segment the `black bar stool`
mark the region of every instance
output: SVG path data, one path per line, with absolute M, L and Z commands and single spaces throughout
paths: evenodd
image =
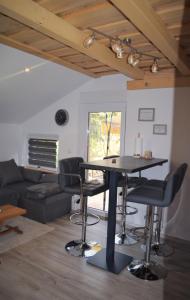
M 144 177 L 128 177 L 127 174 L 124 174 L 118 183 L 118 187 L 122 187 L 122 204 L 117 206 L 120 212 L 117 214 L 121 214 L 121 224 L 120 228 L 121 228 L 120 232 L 115 235 L 115 243 L 121 245 L 121 244 L 128 245 L 132 245 L 138 242 L 138 240 L 139 240 L 137 235 L 132 233 L 131 230 L 127 230 L 126 227 L 126 219 L 127 215 L 133 215 L 137 213 L 138 212 L 137 208 L 134 207 L 127 204 L 127 195 L 128 189 L 135 188 L 142 185 L 146 183 L 147 179 Z
M 117 205 L 118 212 L 116 213 L 121 215 L 121 223 L 120 228 L 121 228 L 120 232 L 115 235 L 115 244 L 122 245 L 132 245 L 138 242 L 138 240 L 137 235 L 134 234 L 129 231 L 131 230 L 126 230 L 126 216 L 129 215 L 133 215 L 137 213 L 138 212 L 137 208 L 127 205 L 126 197 L 127 195 L 128 189 L 134 188 L 141 185 L 145 184 L 148 180 L 144 177 L 138 176 L 140 177 L 129 177 L 124 173 L 120 173 L 119 176 L 117 186 L 118 187 L 122 188 L 122 193 L 121 191 L 122 199 L 122 203 L 121 205 Z M 114 159 L 120 156 L 116 155 L 111 155 L 113 156 L 107 156 L 103 158 L 105 159 Z M 105 204 L 106 191 L 104 194 L 104 202 Z M 109 180 L 109 178 L 106 179 Z
M 161 256 L 166 257 L 172 255 L 174 251 L 173 248 L 166 243 L 161 243 L 161 226 L 162 222 L 163 208 L 161 207 L 156 207 L 156 212 L 155 214 L 156 220 L 154 221 L 156 225 L 155 227 L 154 234 L 154 240 L 151 247 L 154 254 L 158 255 L 156 256 Z M 170 173 L 166 176 L 165 180 L 158 180 L 152 179 L 147 181 L 146 185 L 150 187 L 151 188 L 164 188 L 165 184 Z M 182 163 L 178 169 L 178 172 L 180 176 L 180 180 L 177 191 L 175 192 L 177 193 L 183 181 L 187 169 L 187 165 L 188 164 L 184 163 L 183 164 Z
M 97 252 L 99 247 L 95 247 L 98 243 L 93 241 L 89 242 L 86 241 L 86 232 L 87 226 L 93 225 L 97 224 L 100 220 L 100 218 L 94 214 L 87 214 L 87 197 L 96 195 L 103 192 L 107 190 L 107 185 L 103 183 L 92 181 L 85 182 L 85 170 L 80 167 L 80 163 L 84 162 L 82 157 L 73 157 L 69 158 L 60 160 L 60 167 L 59 182 L 62 189 L 67 193 L 75 195 L 80 195 L 80 199 L 81 207 L 80 211 L 72 215 L 71 215 L 70 219 L 74 224 L 82 226 L 81 239 L 77 240 L 73 240 L 66 244 L 65 248 L 67 252 L 74 256 L 80 256 L 87 257 L 95 254 L 96 248 L 97 248 Z M 87 221 L 89 216 L 95 219 L 91 223 Z M 77 220 L 80 215 L 81 220 Z
M 141 187 L 135 189 L 126 196 L 129 202 L 139 203 L 147 205 L 147 225 L 146 244 L 146 248 L 144 260 L 140 261 L 135 260 L 129 265 L 128 270 L 135 276 L 142 279 L 147 280 L 156 280 L 167 277 L 167 270 L 159 264 L 151 260 L 150 261 L 151 248 L 153 229 L 153 215 L 155 206 L 160 207 L 167 207 L 171 204 L 180 188 L 184 178 L 184 174 L 181 169 L 182 165 L 175 171 L 171 173 L 168 177 L 162 188 L 152 187 L 145 185 Z

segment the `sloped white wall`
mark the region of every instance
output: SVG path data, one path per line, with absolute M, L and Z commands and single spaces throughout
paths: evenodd
M 0 89 L 1 93 L 0 102 L 0 123 L 5 123 L 20 124 L 59 99 L 90 80 L 92 78 L 57 64 L 40 58 L 13 48 L 0 44 Z M 24 70 L 25 67 L 31 67 L 31 72 L 25 73 Z
M 14 124 L 4 124 L 0 123 L 0 161 L 10 160 L 8 159 L 14 158 L 17 163 L 20 164 L 21 162 L 21 155 L 22 147 L 21 149 L 22 141 L 22 134 L 21 126 Z

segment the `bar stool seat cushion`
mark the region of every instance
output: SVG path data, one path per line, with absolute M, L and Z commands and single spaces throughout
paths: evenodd
M 130 192 L 127 196 L 127 201 L 131 202 L 144 204 L 148 205 L 159 206 L 165 206 L 164 204 L 163 193 L 163 189 L 159 188 L 151 188 L 148 186 L 142 186 L 138 188 L 137 188 Z
M 148 180 L 146 179 L 148 178 L 142 177 L 138 177 L 134 176 L 136 177 L 128 177 L 127 180 L 127 187 L 130 188 L 134 188 L 140 185 L 142 185 L 146 184 Z M 126 184 L 126 179 L 123 175 L 119 175 L 119 177 L 117 185 L 119 187 L 124 187 Z
M 128 188 L 134 188 L 138 186 L 146 184 L 148 180 L 146 179 L 148 178 L 142 177 L 128 177 Z
M 164 180 L 160 180 L 152 179 L 150 181 L 149 179 L 146 183 L 146 185 L 153 187 L 163 188 L 166 183 Z
M 89 196 L 93 196 L 95 195 L 103 192 L 106 191 L 107 188 L 104 183 L 103 183 L 85 182 L 87 183 L 83 183 L 83 195 L 84 197 Z M 80 195 L 80 185 L 76 184 L 77 185 L 66 186 L 65 185 L 64 190 L 66 193 L 70 193 Z

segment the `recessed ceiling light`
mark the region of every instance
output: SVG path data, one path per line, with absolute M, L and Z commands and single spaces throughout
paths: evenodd
M 24 70 L 26 73 L 31 71 L 31 68 L 27 67 L 26 66 Z

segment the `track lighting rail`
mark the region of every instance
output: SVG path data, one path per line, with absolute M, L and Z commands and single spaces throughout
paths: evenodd
M 127 63 L 133 66 L 134 67 L 138 65 L 143 56 L 149 57 L 153 59 L 153 63 L 150 67 L 151 72 L 154 73 L 158 72 L 159 68 L 158 66 L 158 62 L 160 59 L 160 57 L 149 54 L 138 50 L 133 46 L 132 47 L 132 42 L 131 38 L 127 38 L 121 39 L 118 37 L 113 37 L 109 35 L 91 27 L 86 28 L 92 32 L 87 38 L 86 37 L 83 43 L 84 47 L 87 48 L 91 47 L 94 42 L 96 39 L 96 34 L 103 36 L 109 39 L 110 43 L 110 47 L 113 52 L 115 53 L 117 58 L 120 59 L 124 58 L 126 54 L 128 55 L 127 59 Z M 131 51 L 127 54 L 125 50 L 125 47 L 128 47 Z

